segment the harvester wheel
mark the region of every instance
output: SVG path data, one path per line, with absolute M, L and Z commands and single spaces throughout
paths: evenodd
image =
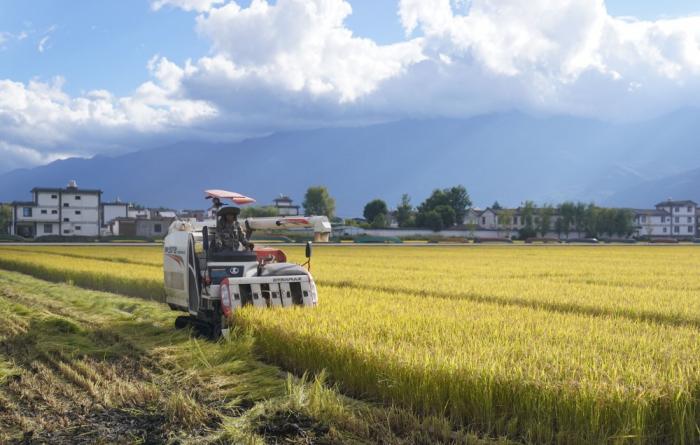
M 187 316 L 180 316 L 176 318 L 175 323 L 175 328 L 177 329 L 181 329 L 185 328 L 189 325 L 191 321 L 191 317 Z

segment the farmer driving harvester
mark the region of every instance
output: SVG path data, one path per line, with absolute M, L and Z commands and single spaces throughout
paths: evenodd
M 245 251 L 251 247 L 246 235 L 241 226 L 237 218 L 241 208 L 235 207 L 224 207 L 217 211 L 217 221 L 216 238 L 214 244 L 215 250 L 231 250 L 236 251 L 241 250 L 241 245 Z

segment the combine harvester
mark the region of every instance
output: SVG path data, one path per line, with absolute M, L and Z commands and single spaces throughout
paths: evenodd
M 299 265 L 287 262 L 285 254 L 280 250 L 255 246 L 249 241 L 254 230 L 280 230 L 302 227 L 312 227 L 314 232 L 314 242 L 328 242 L 331 231 L 331 226 L 326 216 L 248 218 L 237 222 L 238 207 L 224 205 L 222 200 L 229 200 L 238 205 L 252 203 L 256 200 L 237 193 L 220 190 L 206 190 L 206 199 L 212 199 L 216 220 L 197 223 L 178 221 L 172 223 L 164 240 L 164 278 L 167 302 L 171 309 L 190 313 L 176 319 L 176 328 L 182 328 L 191 325 L 202 334 L 214 338 L 228 334 L 230 316 L 236 309 L 249 305 L 262 308 L 271 307 L 316 306 L 318 301 L 317 289 L 310 272 L 311 242 L 306 245 L 306 263 Z

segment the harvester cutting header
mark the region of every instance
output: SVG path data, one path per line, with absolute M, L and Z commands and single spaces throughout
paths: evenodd
M 216 220 L 197 223 L 178 221 L 173 222 L 164 241 L 164 278 L 167 302 L 172 309 L 188 312 L 190 316 L 178 317 L 176 326 L 183 327 L 190 323 L 213 338 L 227 332 L 231 314 L 237 309 L 247 305 L 262 307 L 316 306 L 318 299 L 316 287 L 310 271 L 311 243 L 307 243 L 306 252 L 308 270 L 301 265 L 288 263 L 285 254 L 281 250 L 256 246 L 250 239 L 256 230 L 282 230 L 301 227 L 313 228 L 315 242 L 328 242 L 331 231 L 331 226 L 326 216 L 245 218 L 242 222 L 238 220 L 240 207 L 225 205 L 223 201 L 228 200 L 237 205 L 253 203 L 254 199 L 237 193 L 221 190 L 207 190 L 205 198 L 212 200 Z

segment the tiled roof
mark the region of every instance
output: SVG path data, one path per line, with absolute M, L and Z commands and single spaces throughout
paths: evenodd
M 656 207 L 671 206 L 686 206 L 690 205 L 693 206 L 697 206 L 697 203 L 691 200 L 666 200 L 668 201 L 663 201 L 655 205 Z
M 670 216 L 670 215 L 667 211 L 663 210 L 655 209 L 632 209 L 632 211 L 636 214 L 634 215 L 656 216 Z
M 36 187 L 31 190 L 31 192 L 64 192 L 62 193 L 69 192 L 73 193 L 94 194 L 99 194 L 104 193 L 98 189 L 90 189 L 68 188 L 54 188 L 40 187 Z

